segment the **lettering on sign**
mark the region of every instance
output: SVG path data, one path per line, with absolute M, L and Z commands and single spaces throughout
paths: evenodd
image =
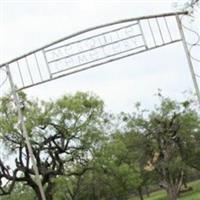
M 135 52 L 139 51 L 146 48 L 144 41 L 144 37 L 142 33 L 138 22 L 134 23 L 135 24 L 130 24 L 126 26 L 96 35 L 88 37 L 84 39 L 73 42 L 57 47 L 49 49 L 44 51 L 47 62 L 51 75 L 55 75 L 64 71 L 91 64 L 100 62 L 112 57 L 115 58 L 120 55 L 125 53 L 134 51 Z

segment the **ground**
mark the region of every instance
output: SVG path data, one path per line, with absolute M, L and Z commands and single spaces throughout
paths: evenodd
M 192 186 L 193 190 L 186 193 L 180 195 L 180 199 L 179 197 L 178 200 L 200 200 L 200 180 L 196 181 L 195 181 L 187 185 Z M 150 197 L 146 198 L 143 199 L 147 200 L 164 200 L 166 199 L 166 195 L 165 191 L 161 190 L 156 192 L 151 193 Z M 133 199 L 129 199 L 132 200 L 139 200 L 139 198 L 131 198 Z

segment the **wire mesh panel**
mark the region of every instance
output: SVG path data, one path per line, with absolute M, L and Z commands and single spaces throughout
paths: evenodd
M 18 90 L 24 89 L 30 87 L 64 76 L 99 66 L 103 64 L 107 63 L 133 55 L 160 47 L 177 42 L 181 40 L 177 26 L 177 23 L 175 18 L 175 14 L 165 14 L 167 15 L 162 15 L 124 20 L 87 29 L 71 35 L 27 54 L 12 60 L 13 61 L 8 62 L 13 80 Z M 2 68 L 5 65 L 1 65 Z

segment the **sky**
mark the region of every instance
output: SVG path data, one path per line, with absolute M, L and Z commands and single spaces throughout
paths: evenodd
M 51 99 L 55 99 L 66 93 L 74 93 L 77 91 L 87 91 L 95 93 L 105 101 L 106 109 L 112 112 L 118 112 L 122 111 L 131 112 L 135 103 L 139 101 L 146 109 L 151 109 L 157 101 L 156 94 L 159 88 L 162 90 L 164 95 L 174 99 L 181 100 L 184 98 L 183 91 L 193 90 L 193 85 L 183 47 L 181 43 L 177 43 L 170 46 L 163 47 L 158 49 L 140 54 L 101 66 L 101 67 L 66 77 L 29 89 L 25 91 L 30 97 L 35 97 L 46 100 Z M 78 31 L 94 26 L 122 19 L 154 14 L 165 13 L 175 11 L 175 0 L 150 0 L 146 1 L 142 0 L 82 0 L 28 0 L 24 1 L 20 0 L 0 0 L 0 63 L 2 63 L 63 37 Z M 189 24 L 190 28 L 200 32 L 198 25 L 200 22 L 198 14 L 196 20 Z M 190 34 L 186 39 L 192 42 L 195 40 L 195 36 Z M 196 48 L 193 53 L 198 56 Z M 4 93 L 0 91 L 0 96 Z M 198 71 L 198 65 L 196 70 Z

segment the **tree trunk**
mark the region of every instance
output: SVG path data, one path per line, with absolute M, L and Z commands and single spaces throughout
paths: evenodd
M 138 191 L 140 199 L 140 200 L 144 200 L 142 191 L 142 187 L 138 187 Z
M 176 187 L 172 186 L 169 186 L 167 190 L 167 200 L 177 200 L 178 194 L 178 190 L 177 192 Z
M 45 193 L 46 200 L 53 200 L 53 193 L 52 195 L 53 184 L 49 183 L 49 185 L 48 185 L 46 190 Z M 33 190 L 35 190 L 36 198 L 38 200 L 43 200 L 41 196 L 39 188 L 35 189 Z
M 42 200 L 42 199 L 39 189 L 33 189 L 35 190 L 36 198 L 38 200 Z
M 150 197 L 149 187 L 146 185 L 145 186 L 145 190 L 147 197 Z
M 50 182 L 49 182 L 45 192 L 46 200 L 53 200 L 53 192 L 52 191 L 54 187 L 54 183 Z
M 53 195 L 51 193 L 47 193 L 46 196 L 46 200 L 53 200 Z

